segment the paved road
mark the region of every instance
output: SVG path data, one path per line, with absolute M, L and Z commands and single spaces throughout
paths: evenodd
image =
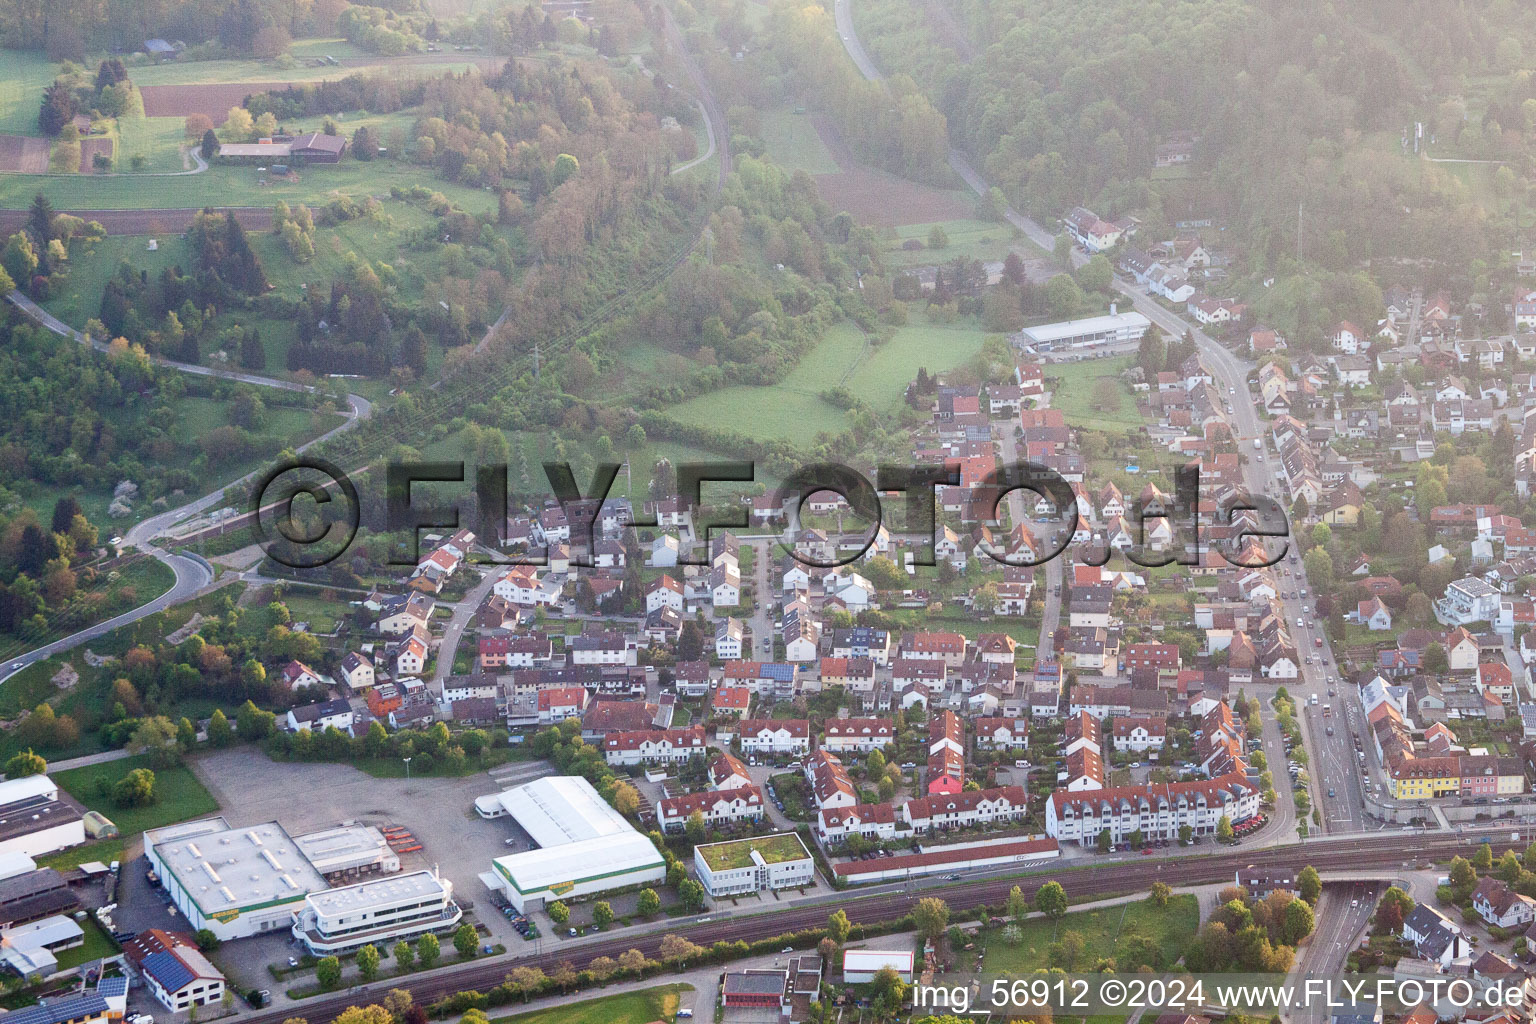
M 503 567 L 492 567 L 476 585 L 456 604 L 440 645 L 432 681 L 440 699 L 442 690 L 442 679 L 451 673 L 457 649 L 466 628 L 498 580 L 502 578 L 508 570 Z
M 1247 374 L 1251 367 L 1199 328 L 1171 311 L 1131 283 L 1116 277 L 1113 288 L 1131 301 L 1132 306 L 1173 337 L 1189 336 L 1196 344 L 1219 389 L 1231 400 L 1230 421 L 1245 459 L 1244 480 L 1250 492 L 1282 495 L 1273 459 L 1265 463 L 1248 447 L 1252 440 L 1264 436 L 1264 423 L 1248 391 Z M 1300 701 L 1315 693 L 1326 693 L 1328 674 L 1338 675 L 1329 640 L 1320 627 L 1314 632 L 1314 613 L 1299 596 L 1282 602 L 1287 621 L 1299 622 L 1292 633 L 1301 657 L 1313 657 L 1313 665 L 1303 663 L 1301 675 L 1290 687 Z M 1356 829 L 1365 823 L 1359 780 L 1354 772 L 1342 772 L 1334 783 L 1336 798 L 1326 798 L 1326 781 L 1318 791 L 1326 828 Z M 864 76 L 877 82 L 883 77 L 863 47 L 854 29 L 850 0 L 835 0 L 834 17 L 846 51 Z M 1347 729 L 1337 728 L 1332 738 L 1319 728 L 1314 751 L 1328 751 L 1322 760 L 1331 765 L 1353 764 L 1355 756 Z M 1036 245 L 1048 252 L 1054 251 L 1055 234 L 1009 207 L 1004 217 Z M 990 185 L 972 166 L 964 154 L 952 149 L 949 155 L 950 166 L 978 195 L 988 192 Z M 1310 592 L 1299 558 L 1288 562 L 1290 589 L 1283 592 L 1299 595 L 1303 591 Z M 1087 261 L 1088 257 L 1074 248 L 1070 259 L 1075 267 Z M 1334 700 L 1337 714 L 1345 703 L 1344 688 Z M 1348 694 L 1349 702 L 1358 704 L 1358 694 Z M 1319 637 L 1323 640 L 1320 649 L 1314 642 Z M 1274 764 L 1283 774 L 1283 763 Z M 1042 648 L 1047 639 L 1042 629 Z
M 226 490 L 253 480 L 263 469 L 226 484 L 198 499 L 135 524 L 126 534 L 120 547 L 125 550 L 137 548 L 151 555 L 171 569 L 176 581 L 166 592 L 136 608 L 13 659 L 0 670 L 0 683 L 25 666 L 75 647 L 128 624 L 200 595 L 214 584 L 215 574 L 210 564 L 200 556 L 176 554 L 151 543 L 164 530 L 223 501 Z M 156 358 L 158 364 L 188 374 L 232 380 L 252 385 L 296 392 L 316 390 L 304 385 L 243 372 L 222 370 Z M 63 323 L 16 290 L 6 298 L 30 317 L 54 333 L 105 352 L 106 343 L 92 339 Z M 296 449 L 301 452 L 352 428 L 371 415 L 372 405 L 359 395 L 349 395 L 346 421 Z

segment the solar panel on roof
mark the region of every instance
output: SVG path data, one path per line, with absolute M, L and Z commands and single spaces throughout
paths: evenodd
M 169 951 L 160 951 L 145 958 L 142 962 L 142 969 L 152 977 L 168 992 L 175 992 L 195 979 L 195 975 L 182 961 Z

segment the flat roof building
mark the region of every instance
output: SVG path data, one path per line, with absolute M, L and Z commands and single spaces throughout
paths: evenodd
M 815 880 L 814 861 L 797 835 L 788 832 L 724 842 L 698 845 L 694 849 L 695 871 L 709 896 L 718 897 L 811 885 Z
M 1142 314 L 1132 311 L 1075 320 L 1065 321 L 1025 328 L 1017 336 L 1020 343 L 1041 351 L 1062 348 L 1138 341 L 1150 327 L 1150 320 Z
M 843 974 L 845 984 L 862 984 L 872 982 L 876 973 L 886 967 L 895 970 L 902 980 L 909 982 L 913 979 L 914 955 L 911 949 L 903 950 L 846 949 L 843 954 Z
M 24 853 L 34 858 L 85 843 L 84 809 L 45 774 L 0 782 L 0 853 Z
M 344 884 L 370 874 L 388 874 L 401 871 L 400 857 L 388 844 L 382 832 L 376 826 L 344 825 L 295 837 L 295 845 L 328 882 Z
M 452 883 L 427 870 L 373 879 L 309 895 L 293 924 L 293 935 L 316 956 L 346 953 L 372 943 L 379 947 L 400 939 L 410 940 L 424 933 L 450 931 L 462 921 L 462 911 L 452 898 Z
M 555 775 L 476 801 L 476 811 L 486 818 L 510 814 L 540 848 L 494 859 L 491 871 L 481 876 L 488 888 L 500 890 L 519 911 L 542 908 L 546 901 L 581 896 L 660 881 L 665 878 L 665 862 L 655 846 L 602 798 L 584 777 Z
M 301 909 L 308 894 L 328 888 L 324 878 L 308 860 L 290 835 L 276 821 L 235 829 L 222 816 L 148 831 L 144 835 L 146 856 L 172 900 L 193 931 L 207 928 L 223 941 L 290 928 L 294 913 Z

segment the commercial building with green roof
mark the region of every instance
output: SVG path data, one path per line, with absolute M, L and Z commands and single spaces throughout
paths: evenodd
M 711 896 L 718 897 L 812 885 L 815 880 L 814 860 L 795 833 L 779 833 L 771 835 L 695 846 L 695 868 L 700 881 Z

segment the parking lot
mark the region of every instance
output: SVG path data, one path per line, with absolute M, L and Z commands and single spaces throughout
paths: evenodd
M 491 907 L 490 894 L 478 879 L 499 855 L 529 847 L 529 839 L 508 819 L 484 820 L 473 811 L 475 798 L 527 782 L 552 772 L 546 762 L 525 762 L 501 766 L 494 775 L 481 772 L 462 778 L 376 778 L 347 765 L 324 763 L 289 763 L 273 761 L 255 749 L 239 748 L 201 756 L 192 762 L 193 770 L 219 802 L 223 816 L 237 826 L 276 820 L 295 836 L 352 820 L 365 825 L 397 824 L 410 830 L 423 843 L 422 851 L 400 855 L 403 872 L 435 868 L 454 885 L 455 899 L 475 905 L 473 918 L 490 930 L 494 940 L 514 950 L 524 944 L 508 921 Z M 242 940 L 233 947 L 239 955 L 222 955 L 219 959 L 232 978 L 243 987 L 273 987 L 265 965 L 282 964 L 299 952 L 286 934 Z M 123 874 L 130 893 L 123 926 L 132 930 L 152 924 L 186 924 L 179 919 L 169 920 L 162 902 L 143 880 L 144 861 L 139 857 Z

